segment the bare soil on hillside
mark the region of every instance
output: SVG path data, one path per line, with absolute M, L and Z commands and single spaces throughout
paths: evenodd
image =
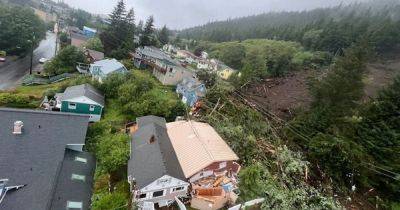
M 242 91 L 247 97 L 271 111 L 276 115 L 287 120 L 293 118 L 296 109 L 307 109 L 312 101 L 307 84 L 311 77 L 321 76 L 321 72 L 307 70 L 309 71 L 303 71 L 295 72 L 283 78 L 268 78 L 256 84 L 250 84 L 243 88 Z M 395 77 L 395 76 L 400 74 L 400 52 L 397 57 L 393 57 L 389 60 L 371 63 L 367 65 L 367 72 L 363 80 L 365 84 L 365 95 L 363 99 L 364 102 L 377 96 L 378 91 L 391 83 Z

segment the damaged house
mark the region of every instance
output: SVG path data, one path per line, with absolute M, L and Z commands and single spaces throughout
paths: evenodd
M 128 166 L 128 177 L 134 197 L 134 201 L 139 203 L 150 202 L 154 203 L 159 206 L 164 206 L 174 202 L 174 197 L 190 197 L 192 207 L 198 209 L 218 209 L 223 207 L 230 203 L 234 203 L 237 197 L 233 192 L 237 187 L 237 175 L 241 166 L 237 163 L 238 157 L 229 147 L 226 143 L 210 125 L 206 123 L 187 121 L 178 121 L 166 124 L 165 119 L 152 116 L 142 117 L 137 119 L 137 129 L 133 136 L 131 144 L 131 155 Z M 149 188 L 157 185 L 157 188 Z M 179 193 L 175 193 L 179 188 Z

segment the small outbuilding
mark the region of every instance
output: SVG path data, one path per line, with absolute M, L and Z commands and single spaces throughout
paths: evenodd
M 61 112 L 67 112 L 72 113 L 85 114 L 89 115 L 89 122 L 95 122 L 100 121 L 105 102 L 104 95 L 92 86 L 89 84 L 82 84 L 84 85 L 72 86 L 67 88 L 64 93 L 56 94 L 56 108 L 59 108 Z

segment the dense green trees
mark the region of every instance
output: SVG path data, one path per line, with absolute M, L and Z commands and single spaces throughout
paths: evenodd
M 81 29 L 82 31 L 83 27 L 83 26 L 87 26 L 91 24 L 92 16 L 91 14 L 83 10 L 79 9 L 72 9 L 71 8 L 70 13 L 66 21 L 68 25 L 73 26 L 75 26 Z
M 0 50 L 6 51 L 8 55 L 22 55 L 26 54 L 31 51 L 32 46 L 36 47 L 43 38 L 45 38 L 46 26 L 43 21 L 40 20 L 38 16 L 36 16 L 31 8 L 18 6 L 10 6 L 2 4 L 0 7 Z
M 162 29 L 160 31 L 158 37 L 159 40 L 161 45 L 164 45 L 169 43 L 169 37 L 170 33 L 168 28 L 167 28 L 165 24 Z
M 99 167 L 105 172 L 111 174 L 117 172 L 121 167 L 126 166 L 127 162 L 129 158 L 129 143 L 130 139 L 128 135 L 122 134 L 106 134 L 99 137 L 96 149 L 96 156 L 99 163 Z
M 90 39 L 86 42 L 85 46 L 87 49 L 96 50 L 94 51 L 104 52 L 104 47 L 101 41 L 98 37 L 95 37 Z
M 198 44 L 198 48 L 209 52 L 211 57 L 217 58 L 233 68 L 240 70 L 241 74 L 239 78 L 232 78 L 235 80 L 234 84 L 241 85 L 249 81 L 262 79 L 267 76 L 271 76 L 275 77 L 282 76 L 291 71 L 296 70 L 319 67 L 329 64 L 331 59 L 328 53 L 305 51 L 303 47 L 298 43 L 294 42 L 259 39 L 252 39 L 239 42 L 229 42 L 217 43 L 201 42 Z
M 176 98 L 172 92 L 164 90 L 152 79 L 149 75 L 135 71 L 130 77 L 128 81 L 119 86 L 118 91 L 118 101 L 122 106 L 122 110 L 127 117 L 128 115 L 130 120 L 135 120 L 136 117 L 149 115 L 153 115 L 157 116 L 164 117 L 169 121 L 174 120 L 177 116 L 181 116 L 185 114 L 185 107 L 181 101 Z
M 227 65 L 235 69 L 241 69 L 243 66 L 243 61 L 246 55 L 246 50 L 244 46 L 240 43 L 236 42 L 229 42 L 227 43 L 223 43 L 217 47 L 214 48 L 210 56 L 218 59 L 221 60 Z
M 155 42 L 157 41 L 154 34 L 155 30 L 154 25 L 154 20 L 153 16 L 150 16 L 146 21 L 145 25 L 144 26 L 143 31 L 140 37 L 140 46 L 154 46 L 158 43 Z
M 378 191 L 381 198 L 389 203 L 393 201 L 399 202 L 399 190 L 400 186 L 398 182 L 400 169 L 398 159 L 393 157 L 400 155 L 400 140 L 399 113 L 400 83 L 399 78 L 395 79 L 394 84 L 379 93 L 379 97 L 364 104 L 360 102 L 363 95 L 363 83 L 362 79 L 365 72 L 365 65 L 368 53 L 368 48 L 361 44 L 360 46 L 354 46 L 344 51 L 344 56 L 337 59 L 332 68 L 322 80 L 312 82 L 311 91 L 314 99 L 311 110 L 296 117 L 292 124 L 303 136 L 298 135 L 288 130 L 288 135 L 291 140 L 308 151 L 309 160 L 320 167 L 338 185 L 336 189 L 344 193 L 354 185 L 361 193 L 372 188 Z
M 56 75 L 64 73 L 70 73 L 76 71 L 76 67 L 77 63 L 86 63 L 86 58 L 84 54 L 81 50 L 74 46 L 68 46 L 64 48 L 63 48 L 51 61 L 45 64 L 44 69 L 47 74 L 52 75 Z
M 110 23 L 106 29 L 100 34 L 100 38 L 104 46 L 105 55 L 119 59 L 122 59 L 127 57 L 130 51 L 134 49 L 134 31 L 135 33 L 134 10 L 130 9 L 127 13 L 124 1 L 120 0 L 114 10 L 110 15 Z
M 386 0 L 382 1 L 373 1 L 348 5 L 341 5 L 336 7 L 297 12 L 275 12 L 259 15 L 211 23 L 201 26 L 181 31 L 183 37 L 188 39 L 205 40 L 217 42 L 221 42 L 259 38 L 263 38 L 295 41 L 299 42 L 308 49 L 324 51 L 328 51 L 332 53 L 341 53 L 343 49 L 347 48 L 360 39 L 366 37 L 373 43 L 373 47 L 382 52 L 392 49 L 400 43 L 399 28 L 400 20 L 398 14 L 400 14 L 400 9 L 398 1 Z

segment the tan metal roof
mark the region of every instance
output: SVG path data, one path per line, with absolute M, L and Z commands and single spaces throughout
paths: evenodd
M 185 176 L 188 178 L 192 176 L 206 167 L 215 162 L 235 160 L 239 159 L 238 157 L 218 134 L 209 124 L 190 121 L 176 121 L 178 122 L 167 123 L 167 131 Z

